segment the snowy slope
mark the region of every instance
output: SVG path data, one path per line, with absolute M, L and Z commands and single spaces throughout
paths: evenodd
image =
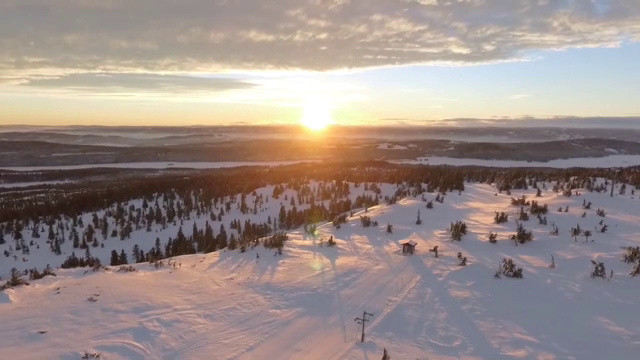
M 535 191 L 514 191 L 510 197 L 485 184 L 467 184 L 465 192 L 447 195 L 443 204 L 434 202 L 434 209 L 428 210 L 421 198 L 406 198 L 393 205 L 382 205 L 369 209 L 366 215 L 379 222 L 379 227 L 363 228 L 356 213 L 340 230 L 324 224 L 315 236 L 292 230 L 282 256 L 260 246 L 245 252 L 229 251 L 173 258 L 176 267 L 167 265 L 157 269 L 148 264 L 136 264 L 137 272 L 66 270 L 57 270 L 57 275 L 0 293 L 0 345 L 3 357 L 27 359 L 78 359 L 86 351 L 99 353 L 106 359 L 379 359 L 386 347 L 393 359 L 636 359 L 640 351 L 639 279 L 629 278 L 630 265 L 621 262 L 622 246 L 640 245 L 640 200 L 629 193 L 611 198 L 607 194 L 587 193 L 569 198 L 544 189 L 542 198 L 534 198 Z M 518 247 L 506 238 L 515 230 L 514 216 L 517 208 L 510 205 L 510 199 L 523 193 L 550 207 L 547 226 L 539 225 L 535 216 L 524 225 L 534 231 L 535 241 Z M 594 231 L 593 242 L 571 238 L 568 230 L 578 222 L 584 229 L 593 229 L 602 218 L 595 215 L 595 208 L 606 208 L 609 231 L 603 235 Z M 492 277 L 501 259 L 509 256 L 524 269 L 524 280 Z M 465 220 L 471 231 L 459 242 L 451 242 L 446 231 L 450 221 Z M 366 343 L 358 344 L 359 330 L 353 319 L 365 310 L 375 314 L 368 326 Z M 611 280 L 590 278 L 592 258 L 603 262 L 615 274 Z M 408 238 L 418 242 L 416 255 L 401 256 L 399 242 Z M 510 212 L 510 222 L 498 225 L 493 223 L 494 210 Z M 456 258 L 458 250 L 469 258 L 469 266 L 460 267 Z M 593 207 L 583 219 L 582 200 L 593 201 Z M 488 231 L 499 232 L 497 245 L 487 242 Z M 436 259 L 426 249 L 438 244 L 442 255 Z M 332 235 L 338 247 L 319 246 Z M 559 236 L 548 235 L 553 222 L 561 229 Z M 548 269 L 551 254 L 555 257 L 556 269 Z M 420 226 L 414 223 L 419 208 L 423 222 Z M 569 205 L 569 213 L 557 213 L 557 208 Z M 387 222 L 394 226 L 392 235 L 385 232 Z
M 156 223 L 148 231 L 143 227 L 134 229 L 129 239 L 122 240 L 118 237 L 113 237 L 109 235 L 105 238 L 100 234 L 95 235 L 101 245 L 100 247 L 89 246 L 88 250 L 93 257 L 97 257 L 104 264 L 108 264 L 111 250 L 119 251 L 123 250 L 130 255 L 133 245 L 139 245 L 142 250 L 146 251 L 154 246 L 156 238 L 160 239 L 160 243 L 163 249 L 169 237 L 175 238 L 181 226 L 186 234 L 192 233 L 192 225 L 195 223 L 199 229 L 204 229 L 206 223 L 211 224 L 217 234 L 220 226 L 224 226 L 228 233 L 232 233 L 231 224 L 232 220 L 239 220 L 242 224 L 247 220 L 257 223 L 267 222 L 269 218 L 277 218 L 281 205 L 288 210 L 292 208 L 290 199 L 298 194 L 294 189 L 286 189 L 277 200 L 272 197 L 274 185 L 255 190 L 255 194 L 246 195 L 246 203 L 252 205 L 258 198 L 263 199 L 255 215 L 250 211 L 246 214 L 241 213 L 239 206 L 241 194 L 225 197 L 224 202 L 231 202 L 232 206 L 225 214 L 220 221 L 212 221 L 207 213 L 203 213 L 199 216 L 194 212 L 190 213 L 188 220 L 170 222 L 164 227 Z M 5 235 L 5 243 L 0 245 L 0 276 L 4 279 L 9 275 L 12 268 L 22 271 L 34 268 L 41 270 L 47 265 L 54 267 L 58 266 L 72 253 L 80 257 L 85 256 L 85 250 L 74 248 L 71 240 L 65 240 L 61 245 L 61 254 L 57 256 L 53 254 L 47 241 L 48 231 L 47 224 L 43 220 L 38 226 L 41 238 L 33 238 L 32 229 L 33 221 L 21 232 L 26 244 L 31 244 L 29 253 L 25 254 L 16 250 L 16 245 L 12 234 Z M 373 191 L 366 191 L 363 187 L 350 184 L 350 192 L 349 196 L 353 201 L 358 196 L 363 194 L 374 195 Z M 76 228 L 82 237 L 83 232 L 92 220 L 92 213 L 86 213 L 81 216 L 84 226 Z M 60 238 L 67 238 L 70 234 L 69 226 L 72 222 L 68 217 L 55 223 L 65 225 L 64 235 Z M 392 195 L 395 190 L 395 186 L 388 184 L 381 184 L 382 195 Z M 137 208 L 141 207 L 143 200 L 137 199 L 121 204 L 126 208 L 133 206 Z M 116 212 L 115 203 L 110 208 L 96 212 L 97 218 L 102 218 L 107 211 Z M 119 229 L 113 218 L 109 218 L 109 230 Z M 224 206 L 220 203 L 212 208 L 217 215 Z M 309 204 L 296 204 L 299 210 L 308 208 Z M 11 254 L 7 257 L 1 255 L 5 250 Z M 318 182 L 313 182 L 308 184 L 317 188 Z M 324 204 L 329 204 L 327 199 Z M 98 234 L 101 229 L 96 229 Z

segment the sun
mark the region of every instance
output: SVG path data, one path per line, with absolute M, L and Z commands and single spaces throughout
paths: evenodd
M 332 110 L 329 104 L 320 100 L 314 100 L 305 104 L 302 117 L 300 120 L 301 124 L 310 130 L 316 132 L 320 132 L 326 129 L 332 122 Z

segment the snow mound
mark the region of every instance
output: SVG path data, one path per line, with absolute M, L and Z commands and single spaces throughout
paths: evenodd
M 9 292 L 12 292 L 12 290 L 8 289 L 6 290 L 0 291 L 0 304 L 7 304 L 12 302 Z

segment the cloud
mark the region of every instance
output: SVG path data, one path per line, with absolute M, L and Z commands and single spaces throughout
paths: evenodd
M 529 94 L 516 94 L 509 96 L 509 99 L 514 100 L 522 100 L 531 97 L 531 95 Z
M 164 75 L 148 73 L 77 73 L 60 76 L 30 79 L 19 85 L 23 86 L 44 89 L 64 89 L 88 92 L 109 93 L 121 93 L 141 91 L 153 93 L 168 93 L 173 94 L 183 92 L 203 91 L 208 92 L 216 92 L 254 87 L 254 84 L 234 79 L 211 77 L 202 77 L 175 75 Z
M 220 0 L 4 0 L 0 4 L 0 77 L 11 77 L 17 72 L 31 76 L 47 71 L 72 72 L 212 72 L 236 70 L 326 70 L 426 63 L 474 64 L 523 58 L 527 51 L 579 47 L 615 46 L 624 41 L 640 41 L 640 1 L 632 0 L 247 0 L 240 1 Z
M 423 125 L 439 126 L 466 127 L 471 129 L 481 127 L 520 127 L 527 128 L 531 127 L 562 128 L 581 128 L 604 129 L 640 129 L 640 117 L 633 116 L 627 117 L 586 117 L 566 116 L 544 117 L 521 116 L 521 117 L 468 118 L 451 118 L 426 120 L 422 119 L 396 118 L 380 119 L 391 121 L 402 121 L 403 124 L 425 126 Z

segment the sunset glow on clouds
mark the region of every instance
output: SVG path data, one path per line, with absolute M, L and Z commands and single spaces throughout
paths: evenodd
M 7 112 L 0 114 L 0 123 L 57 123 L 73 120 L 61 111 L 77 108 L 76 118 L 92 122 L 89 106 L 129 109 L 128 99 L 144 99 L 138 118 L 127 117 L 125 110 L 111 110 L 114 121 L 148 123 L 157 108 L 164 122 L 229 123 L 236 121 L 289 122 L 311 98 L 319 98 L 336 106 L 346 121 L 371 121 L 387 117 L 427 119 L 467 116 L 640 115 L 640 110 L 628 97 L 639 94 L 637 61 L 640 57 L 640 2 L 633 0 L 527 0 L 396 0 L 247 0 L 243 1 L 167 0 L 6 0 L 0 3 L 0 101 Z M 585 77 L 596 76 L 587 94 L 565 94 L 553 104 L 545 103 L 544 79 L 550 87 L 559 78 L 548 72 L 544 62 L 557 62 L 577 72 L 563 74 L 577 90 Z M 475 89 L 496 102 L 491 111 L 483 110 L 469 96 Z M 510 86 L 500 83 L 513 66 L 535 73 L 531 79 L 520 70 Z M 578 107 L 595 95 L 608 105 L 603 108 Z M 165 115 L 191 103 L 187 118 L 176 119 Z M 623 98 L 613 98 L 608 88 L 616 85 L 626 90 Z M 253 106 L 249 119 L 238 105 Z M 23 105 L 28 101 L 41 104 L 37 111 Z M 394 98 L 402 102 L 402 111 L 392 108 Z M 436 98 L 454 98 L 460 101 L 440 101 Z M 85 99 L 78 109 L 78 99 Z

